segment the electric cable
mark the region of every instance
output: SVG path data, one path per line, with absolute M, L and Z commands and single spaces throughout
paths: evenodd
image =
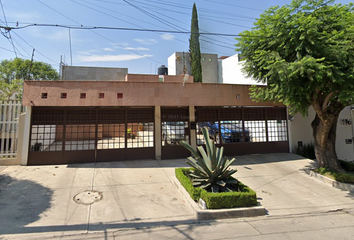
M 11 43 L 13 47 L 16 58 L 18 57 L 17 54 L 16 49 L 13 42 L 11 35 L 10 30 L 6 30 L 9 32 L 7 32 L 9 35 L 9 37 L 7 37 Z M 2 0 L 0 0 L 0 4 L 2 9 L 3 14 L 6 26 L 8 26 L 8 25 L 5 13 L 2 2 Z M 7 36 L 3 34 L 5 38 Z
M 103 29 L 108 30 L 121 30 L 132 31 L 153 32 L 169 33 L 184 34 L 191 34 L 191 32 L 189 31 L 160 30 L 156 29 L 148 29 L 130 28 L 118 27 L 96 26 L 86 26 L 82 25 L 78 26 L 73 26 L 57 24 L 42 24 L 32 23 L 34 24 L 23 25 L 25 26 L 13 27 L 0 26 L 0 28 L 7 29 L 15 30 L 18 29 L 22 29 L 30 27 L 55 27 L 75 29 L 78 30 L 78 29 L 87 30 Z M 266 36 L 248 35 L 234 34 L 224 33 L 218 33 L 200 32 L 200 35 L 224 36 L 235 37 L 239 37 L 260 38 L 271 38 Z

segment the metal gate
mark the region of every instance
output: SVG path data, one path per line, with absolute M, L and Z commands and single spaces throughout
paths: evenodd
M 161 107 L 161 137 L 162 141 L 161 154 L 161 159 L 171 159 L 182 158 L 190 156 L 190 152 L 183 147 L 177 144 L 178 142 L 183 140 L 190 143 L 190 130 L 189 111 L 189 107 Z
M 32 113 L 30 146 L 29 150 L 28 165 L 41 164 L 50 164 L 92 162 L 139 159 L 151 159 L 155 158 L 154 136 L 154 108 L 92 108 L 88 107 L 82 108 L 68 107 L 64 108 L 46 107 L 33 107 Z
M 225 155 L 259 154 L 262 153 L 289 152 L 287 117 L 287 112 L 286 107 L 196 107 L 197 136 L 197 145 L 204 145 L 204 139 L 201 132 L 201 127 L 207 127 L 211 138 L 220 146 L 223 146 Z
M 21 101 L 13 100 L 8 101 L 1 101 L 0 104 L 0 159 L 4 160 L 7 159 L 12 159 L 16 158 L 17 154 L 18 125 L 18 121 L 21 111 L 22 106 L 21 105 Z

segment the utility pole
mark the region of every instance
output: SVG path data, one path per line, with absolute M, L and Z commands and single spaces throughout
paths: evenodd
M 35 49 L 33 48 L 31 60 L 28 72 L 27 79 L 28 80 L 30 80 L 30 75 L 33 62 Z

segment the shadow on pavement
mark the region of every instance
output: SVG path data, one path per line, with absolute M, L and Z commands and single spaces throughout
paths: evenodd
M 144 160 L 115 161 L 109 162 L 85 163 L 78 163 L 68 164 L 66 168 L 91 168 L 95 165 L 95 168 L 146 168 L 171 167 L 173 168 L 184 167 L 189 167 L 186 163 L 187 158 L 180 158 L 182 159 L 164 160 L 154 160 L 150 159 Z M 235 157 L 236 161 L 232 165 L 236 166 L 239 165 L 268 164 L 267 163 L 283 162 L 301 160 L 307 159 L 295 154 L 289 153 L 274 153 L 272 154 L 257 154 L 234 156 L 226 156 L 229 158 Z
M 209 220 L 201 223 L 196 220 L 182 220 L 178 221 L 166 221 L 144 222 L 128 222 L 110 223 L 106 223 L 90 224 L 88 230 L 93 232 L 98 231 L 112 231 L 122 229 L 128 230 L 129 229 L 139 229 L 147 231 L 152 228 L 157 227 L 171 227 L 172 230 L 177 226 L 183 225 L 187 225 L 189 229 L 191 229 L 198 224 L 208 225 L 212 225 L 213 221 Z M 1 230 L 0 234 L 28 234 L 48 232 L 59 232 L 61 233 L 87 229 L 87 224 L 76 224 L 72 225 L 58 225 L 36 226 L 22 227 L 17 229 L 15 233 L 6 229 Z
M 44 212 L 51 207 L 53 191 L 35 182 L 27 180 L 18 180 L 4 174 L 0 174 L 0 235 L 7 234 L 18 233 L 27 225 L 40 219 L 40 214 Z

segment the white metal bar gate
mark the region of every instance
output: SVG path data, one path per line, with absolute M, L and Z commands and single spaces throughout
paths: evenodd
M 17 150 L 18 128 L 18 122 L 21 111 L 21 101 L 15 100 L 11 101 L 1 101 L 0 104 L 0 159 L 5 159 L 16 158 L 17 154 Z

